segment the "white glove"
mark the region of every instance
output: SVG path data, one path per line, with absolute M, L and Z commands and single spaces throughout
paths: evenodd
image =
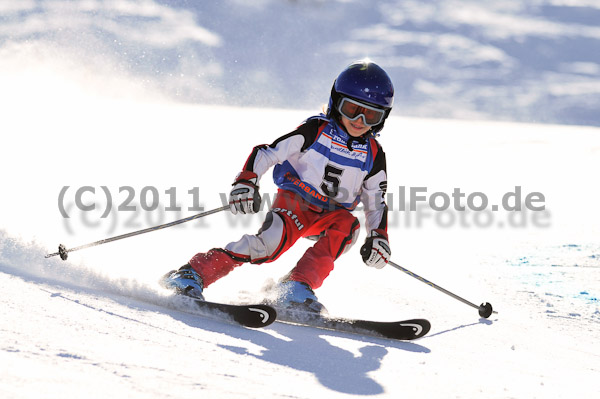
M 384 267 L 389 261 L 391 254 L 390 246 L 385 231 L 376 229 L 371 231 L 370 235 L 366 238 L 365 243 L 360 250 L 364 263 L 368 266 L 380 269 Z
M 257 185 L 258 177 L 255 173 L 248 171 L 243 171 L 237 176 L 230 193 L 229 200 L 230 209 L 233 214 L 240 212 L 243 214 L 257 213 L 260 208 L 261 198 L 259 192 L 259 188 Z

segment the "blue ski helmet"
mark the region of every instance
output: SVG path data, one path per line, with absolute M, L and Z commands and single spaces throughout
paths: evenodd
M 372 127 L 372 133 L 376 135 L 383 127 L 386 119 L 391 111 L 393 105 L 394 89 L 390 78 L 386 72 L 376 64 L 367 59 L 354 62 L 344 69 L 335 80 L 332 88 L 328 106 L 327 117 L 333 116 L 339 121 L 340 115 L 337 109 L 338 105 L 343 97 L 347 97 L 362 103 L 382 109 L 386 111 L 383 121 L 379 124 Z

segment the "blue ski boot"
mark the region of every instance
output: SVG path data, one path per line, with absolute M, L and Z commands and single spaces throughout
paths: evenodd
M 308 284 L 301 282 L 289 280 L 279 284 L 277 288 L 280 292 L 276 301 L 275 306 L 293 310 L 298 310 L 315 313 L 327 313 L 326 308 L 318 300 L 313 291 Z
M 188 264 L 186 264 L 179 269 L 170 271 L 161 278 L 160 283 L 163 287 L 173 290 L 178 294 L 189 296 L 201 300 L 205 300 L 202 294 L 203 290 L 203 281 L 199 274 Z

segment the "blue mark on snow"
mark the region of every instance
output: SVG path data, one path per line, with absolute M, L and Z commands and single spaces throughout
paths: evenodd
M 60 352 L 62 353 L 58 353 L 57 356 L 65 358 L 80 360 L 86 359 L 84 357 L 74 354 L 67 353 L 65 352 Z
M 587 291 L 582 291 L 575 297 L 579 297 L 586 300 L 590 302 L 597 302 L 599 301 L 597 297 L 595 296 L 589 295 L 591 294 Z

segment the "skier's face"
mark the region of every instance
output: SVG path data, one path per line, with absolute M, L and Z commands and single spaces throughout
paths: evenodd
M 351 121 L 347 118 L 341 114 L 341 122 L 347 133 L 351 136 L 355 137 L 359 137 L 369 131 L 370 127 L 364 125 L 362 117 L 355 120 Z

